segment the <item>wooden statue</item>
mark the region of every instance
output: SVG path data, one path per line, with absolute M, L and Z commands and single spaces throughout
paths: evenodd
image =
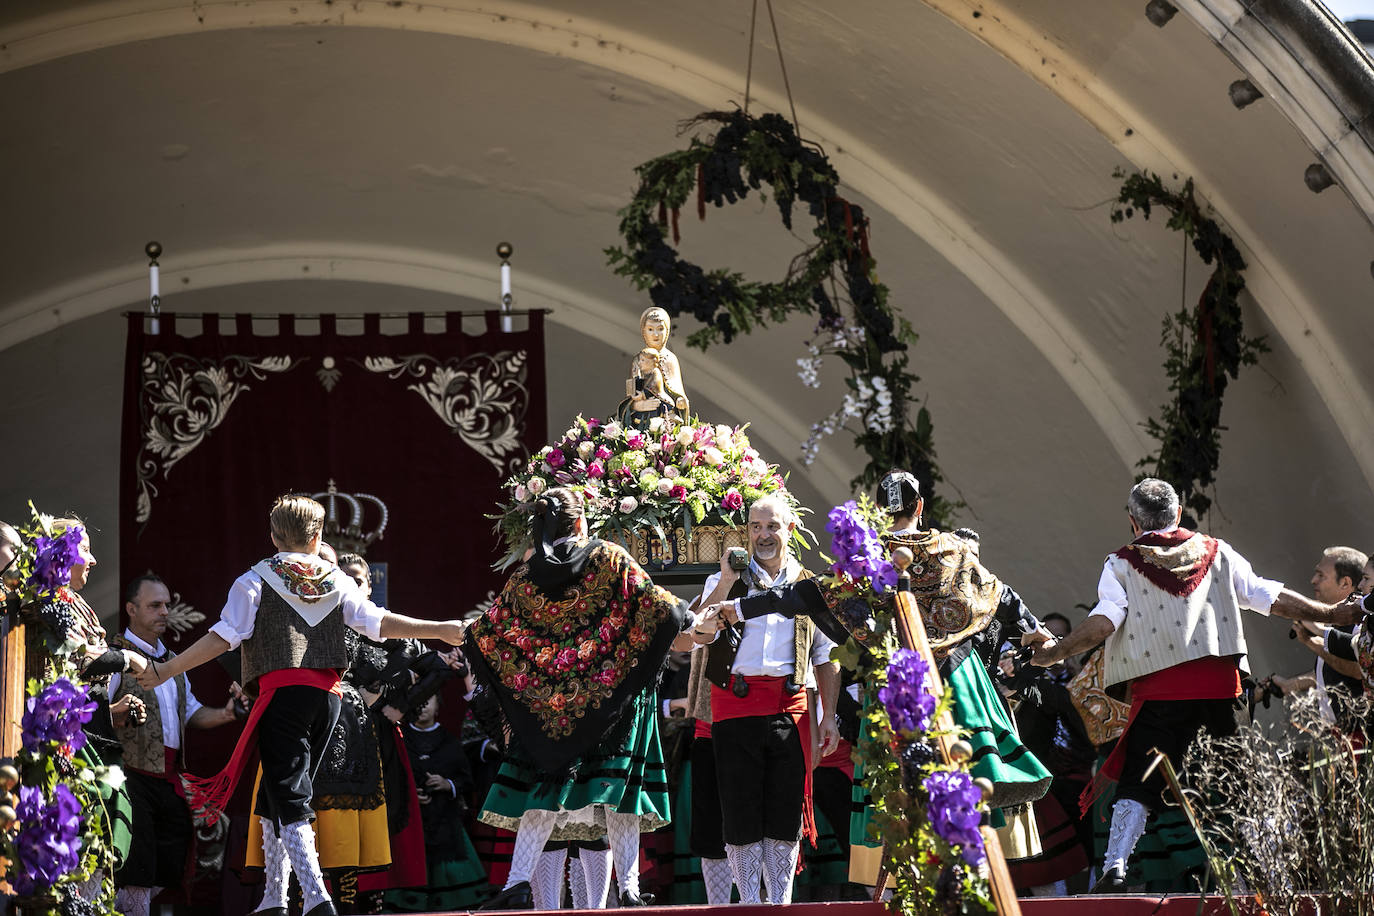
M 640 315 L 640 328 L 645 347 L 637 353 L 631 365 L 631 376 L 626 383 L 626 396 L 617 413 L 624 426 L 645 429 L 654 417 L 674 417 L 683 421 L 689 416 L 690 408 L 683 384 L 678 359 L 666 346 L 670 331 L 670 317 L 664 309 L 651 306 Z

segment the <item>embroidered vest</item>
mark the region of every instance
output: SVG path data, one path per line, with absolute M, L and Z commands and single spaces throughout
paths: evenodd
M 348 666 L 342 605 L 338 606 L 313 628 L 269 585 L 264 582 L 252 636 L 242 642 L 242 675 L 245 687 L 255 684 L 259 677 L 272 671 L 290 668 L 309 668 L 346 670 Z
M 1127 617 L 1105 642 L 1104 683 L 1110 687 L 1186 662 L 1210 656 L 1223 657 L 1237 656 L 1241 670 L 1248 673 L 1247 648 L 1240 617 L 1241 611 L 1232 581 L 1232 570 L 1226 553 L 1219 550 L 1205 577 L 1188 595 L 1179 597 L 1168 594 L 1141 575 L 1125 560 L 1113 555 L 1108 564 L 1127 594 Z
M 129 724 L 114 727 L 124 750 L 124 765 L 153 774 L 165 774 L 165 739 L 157 691 L 144 689 L 131 674 L 121 676 L 119 689 L 110 699 L 112 704 L 125 696 L 133 696 L 143 701 L 147 711 L 146 721 L 140 726 Z M 178 758 L 179 766 L 184 760 L 188 697 L 188 682 L 183 672 L 173 677 L 178 689 L 177 710 L 177 721 L 181 724 L 182 732 Z M 110 646 L 133 651 L 147 658 L 151 658 L 146 651 L 120 635 L 115 635 L 108 640 Z M 176 656 L 168 650 L 167 661 Z
M 694 657 L 692 671 L 689 677 L 689 712 L 692 707 L 692 686 L 703 679 L 723 688 L 730 688 L 731 673 L 744 628 L 739 623 L 734 628 L 727 627 L 721 631 L 719 637 L 704 649 L 707 657 L 701 664 L 701 674 L 697 673 L 697 664 Z M 811 660 L 811 652 L 817 628 L 808 615 L 797 615 L 794 619 L 794 669 L 791 679 L 798 686 L 815 686 Z M 743 576 L 731 586 L 727 599 L 743 598 L 750 594 L 750 589 Z M 812 577 L 813 573 L 804 569 L 797 575 L 797 581 Z M 709 711 L 709 690 L 701 685 L 705 705 Z

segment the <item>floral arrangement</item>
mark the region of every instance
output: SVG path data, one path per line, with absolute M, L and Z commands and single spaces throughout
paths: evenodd
M 549 488 L 564 486 L 582 494 L 590 532 L 597 536 L 624 542 L 630 532 L 648 527 L 664 538 L 666 530 L 682 524 L 685 518 L 695 525 L 714 519 L 725 525 L 742 526 L 747 522 L 747 507 L 764 495 L 781 494 L 796 511 L 802 511 L 786 488 L 785 477 L 751 446 L 744 427 L 710 424 L 693 417 L 686 422 L 655 417 L 644 431 L 579 415 L 560 439 L 532 456 L 523 471 L 509 478 L 505 485 L 513 498 L 500 506 L 497 527 L 508 552 L 498 565 L 504 568 L 519 559 L 530 545 L 530 519 L 535 499 Z M 800 548 L 803 528 L 794 532 Z
M 693 137 L 686 149 L 671 152 L 637 166 L 640 183 L 632 200 L 620 211 L 623 246 L 605 249 L 609 265 L 674 317 L 688 311 L 704 325 L 687 339 L 701 349 L 800 314 L 816 314 L 819 320 L 806 357 L 798 360 L 799 376 L 806 387 L 819 388 L 819 370 L 826 356 L 836 356 L 850 371 L 841 407 L 814 424 L 802 448 L 804 463 L 812 463 L 822 438 L 846 428 L 870 459 L 853 484 L 868 489 L 892 466 L 908 468 L 920 479 L 928 516 L 939 521 L 952 508 L 934 493 L 942 478 L 935 457 L 930 413 L 920 405 L 913 423 L 907 413 L 918 378 L 910 370 L 909 349 L 918 339 L 910 324 L 888 303 L 889 289 L 876 279 L 876 263 L 869 250 L 868 220 L 861 207 L 840 195 L 838 174 L 820 147 L 802 140 L 791 123 L 777 113 L 753 117 L 739 110 L 704 112 L 685 123 L 685 130 L 709 124 L 717 132 L 708 138 Z M 680 239 L 678 215 L 694 192 L 697 217 L 704 221 L 708 202 L 717 208 L 747 198 L 753 190 L 764 196 L 763 185 L 769 185 L 784 228 L 792 230 L 794 205 L 800 201 L 813 223 L 814 245 L 794 259 L 782 281 L 756 282 L 728 269 L 707 270 L 684 259 L 674 246 Z
M 1246 337 L 1239 297 L 1246 284 L 1242 273 L 1247 265 L 1233 241 L 1196 201 L 1191 177 L 1177 193 L 1166 188 L 1158 175 L 1151 173 L 1131 174 L 1118 170 L 1113 174 L 1124 181 L 1109 216 L 1114 224 L 1139 214 L 1148 220 L 1154 205 L 1169 211 L 1168 228 L 1183 231 L 1204 263 L 1216 266 L 1194 309 L 1185 305 L 1163 319 L 1162 341 L 1166 351 L 1164 366 L 1173 400 L 1161 406 L 1159 418 L 1151 417 L 1145 423 L 1146 432 L 1160 444 L 1158 450 L 1138 463 L 1156 476 L 1174 483 L 1186 508 L 1198 518 L 1206 513 L 1212 502 L 1206 491 L 1213 485 L 1220 461 L 1222 404 L 1228 380 L 1237 378 L 1241 366 L 1254 365 L 1269 348 L 1264 337 Z
M 18 779 L 13 820 L 0 826 L 0 894 L 18 895 L 27 913 L 44 909 L 64 916 L 114 913 L 109 825 L 102 800 L 102 787 L 117 788 L 124 780 L 120 767 L 95 766 L 85 754 L 86 736 L 83 730 L 97 708 L 69 659 L 72 648 L 52 633 L 38 633 L 50 651 L 50 670 L 46 677 L 29 679 L 25 712 L 21 720 L 22 746 L 13 763 Z M 21 548 L 14 566 L 5 574 L 6 600 L 26 610 L 61 595 L 70 581 L 71 569 L 79 560 L 83 528 L 74 525 L 58 531 L 52 518 L 33 509 L 31 525 L 20 528 Z M 103 877 L 90 899 L 75 891 L 104 869 Z
M 979 829 L 985 809 L 982 792 L 968 772 L 966 762 L 942 760 L 935 743 L 940 734 L 938 723 L 951 701 L 932 692 L 929 664 L 918 652 L 899 646 L 895 635 L 893 595 L 898 575 L 883 550 L 881 534 L 887 517 L 865 498 L 835 507 L 827 517 L 833 558 L 828 576 L 823 579 L 829 603 L 853 637 L 836 651 L 840 662 L 853 671 L 865 694 L 857 749 L 864 785 L 873 803 L 869 832 L 886 843 L 886 865 L 896 884 L 892 906 L 907 916 L 922 916 L 993 909 L 988 883 L 978 870 L 987 856 Z

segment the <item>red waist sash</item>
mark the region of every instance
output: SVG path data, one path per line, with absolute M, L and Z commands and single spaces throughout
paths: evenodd
M 787 690 L 788 678 L 763 676 L 743 676 L 749 687 L 747 695 L 739 698 L 731 691 L 712 685 L 711 692 L 712 721 L 716 723 L 742 717 L 784 715 L 791 717 L 797 729 L 804 757 L 805 772 L 802 817 L 804 834 L 814 848 L 817 841 L 817 835 L 812 804 L 812 780 L 813 754 L 810 717 L 806 689 L 798 688 L 795 692 Z
M 1118 781 L 1125 765 L 1126 736 L 1143 703 L 1148 700 L 1178 700 L 1231 699 L 1240 695 L 1241 690 L 1239 669 L 1233 657 L 1209 656 L 1166 668 L 1142 677 L 1131 682 L 1131 705 L 1126 725 L 1114 748 L 1095 777 L 1084 790 L 1079 799 L 1080 811 L 1085 816 L 1096 799 L 1110 783 Z
M 256 731 L 262 714 L 277 689 L 288 686 L 309 686 L 342 696 L 340 672 L 334 669 L 307 669 L 291 668 L 268 672 L 258 679 L 259 693 L 228 763 L 223 770 L 211 777 L 200 777 L 182 773 L 181 779 L 193 816 L 207 823 L 216 821 L 231 797 L 243 772 L 256 755 L 257 744 Z

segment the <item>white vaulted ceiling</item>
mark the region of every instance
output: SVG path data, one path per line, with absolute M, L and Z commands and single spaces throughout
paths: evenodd
M 1273 351 L 1231 387 L 1213 531 L 1231 539 L 1264 570 L 1302 586 L 1326 544 L 1374 545 L 1366 519 L 1374 512 L 1374 338 L 1367 317 L 1374 295 L 1370 125 L 1346 116 L 1367 83 L 1368 58 L 1301 43 L 1278 22 L 1257 22 L 1240 3 L 1190 0 L 1164 29 L 1145 20 L 1142 0 L 773 0 L 801 131 L 824 145 L 852 197 L 870 213 L 880 276 L 922 337 L 913 354 L 946 476 L 970 505 L 961 520 L 984 532 L 985 558 L 1039 608 L 1063 610 L 1090 599 L 1100 558 L 1122 538 L 1121 507 L 1137 461 L 1152 447 L 1139 425 L 1167 395 L 1158 342 L 1161 317 L 1180 306 L 1184 247 L 1159 219 L 1109 223 L 1117 167 L 1193 178 L 1248 258 L 1247 327 L 1269 336 Z M 699 111 L 743 102 L 750 4 L 738 0 L 513 2 L 285 0 L 10 0 L 0 8 L 0 161 L 6 241 L 0 251 L 0 378 L 8 387 L 0 516 L 17 513 L 29 495 L 89 509 L 113 532 L 122 340 L 117 314 L 146 297 L 144 241 L 161 240 L 165 307 L 187 311 L 345 311 L 461 308 L 495 300 L 496 242 L 512 241 L 519 305 L 551 308 L 551 425 L 614 403 L 644 299 L 603 266 L 638 163 L 683 144 L 675 125 Z M 862 460 L 843 442 L 828 443 L 814 468 L 799 467 L 797 444 L 842 395 L 834 366 L 817 393 L 798 384 L 794 362 L 810 329 L 795 322 L 702 354 L 677 344 L 689 389 L 718 416 L 747 421 L 817 510 L 842 499 Z M 684 250 L 700 262 L 778 277 L 800 245 L 757 200 L 682 221 Z M 766 14 L 760 12 L 752 106 L 789 111 Z M 21 429 L 50 429 L 88 446 L 77 461 L 10 447 Z M 1229 104 L 1226 86 L 1249 76 L 1267 96 L 1243 111 Z M 1303 185 L 1303 169 L 1322 160 L 1340 183 L 1316 196 Z M 1195 302 L 1207 269 L 1190 257 L 1186 300 Z

